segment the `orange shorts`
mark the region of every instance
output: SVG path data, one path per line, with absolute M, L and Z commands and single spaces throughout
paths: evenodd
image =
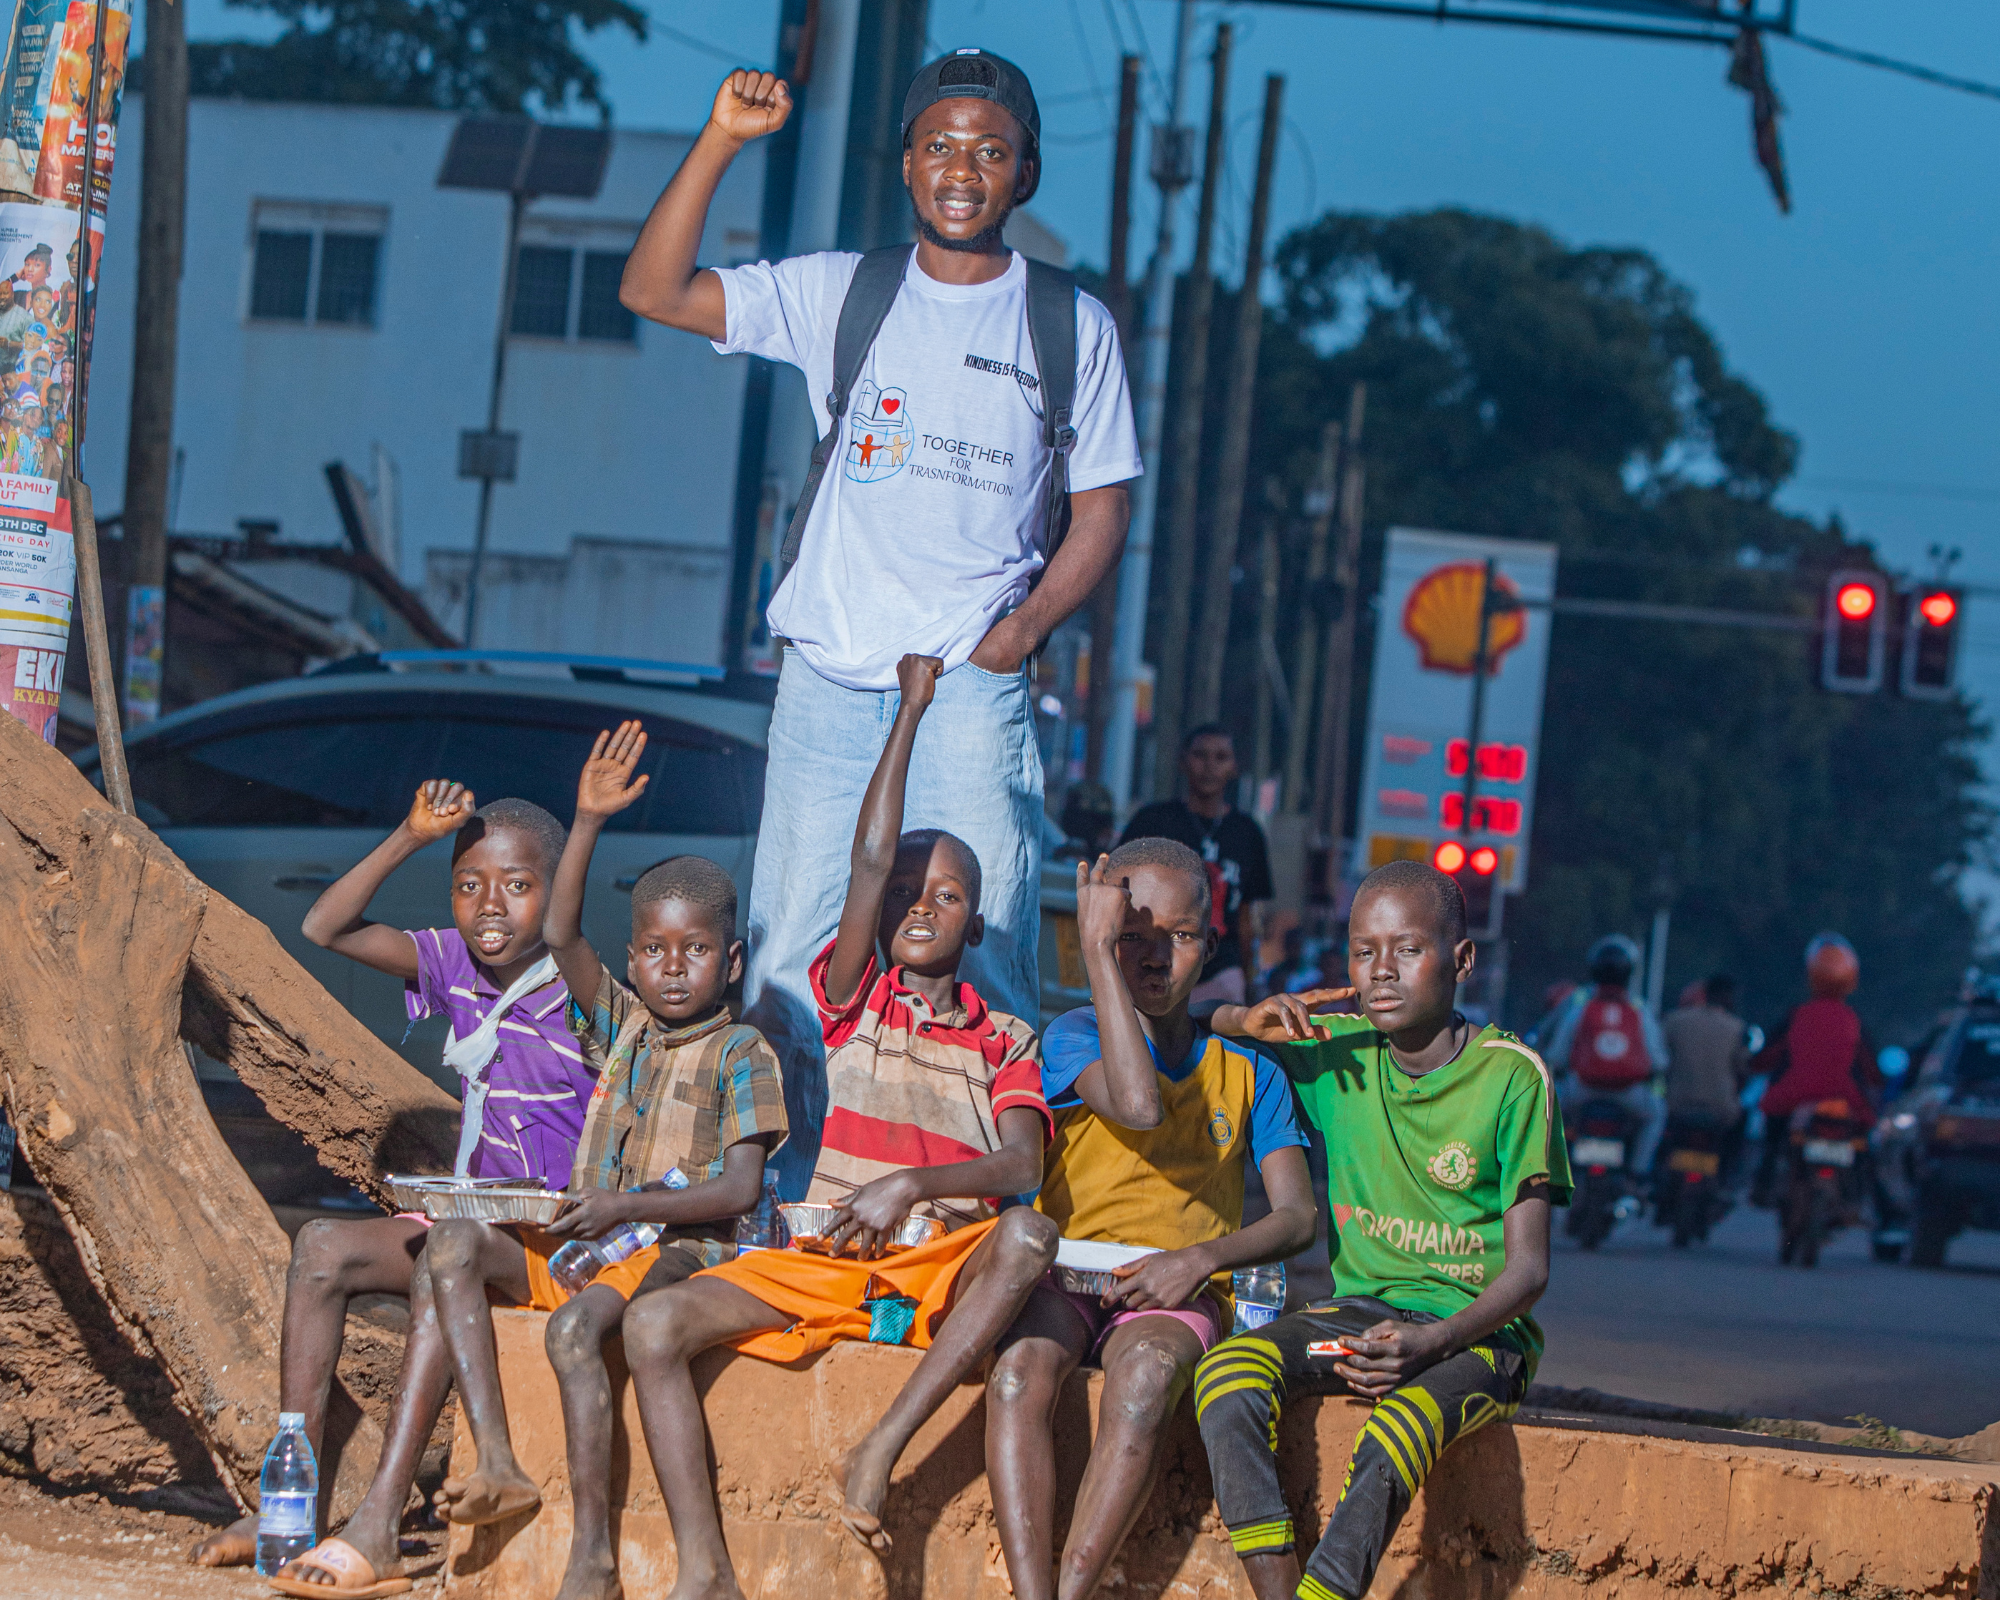
M 775 1362 L 791 1362 L 840 1340 L 868 1340 L 871 1318 L 863 1301 L 886 1294 L 903 1294 L 919 1303 L 907 1343 L 920 1349 L 929 1347 L 935 1326 L 949 1310 L 957 1280 L 970 1257 L 997 1222 L 991 1219 L 953 1231 L 929 1244 L 892 1253 L 872 1261 L 822 1255 L 795 1249 L 747 1251 L 735 1260 L 696 1274 L 731 1283 L 793 1320 L 785 1328 L 748 1335 L 731 1343 L 740 1352 Z
M 524 1224 L 512 1224 L 510 1229 L 524 1246 L 530 1295 L 528 1309 L 550 1312 L 560 1309 L 572 1296 L 552 1279 L 549 1270 L 550 1258 L 568 1241 L 552 1237 L 538 1228 Z M 592 1284 L 615 1288 L 628 1302 L 650 1269 L 660 1259 L 661 1247 L 656 1243 L 609 1267 L 592 1280 Z M 512 1305 L 513 1301 L 496 1299 L 496 1303 Z

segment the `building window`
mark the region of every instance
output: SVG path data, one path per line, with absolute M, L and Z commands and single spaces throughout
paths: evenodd
M 574 251 L 544 246 L 526 245 L 519 248 L 510 331 L 517 335 L 562 339 L 566 336 Z
M 321 261 L 315 317 L 318 322 L 373 325 L 376 284 L 380 239 L 377 234 L 328 231 L 321 236 Z
M 372 328 L 376 323 L 379 273 L 386 214 L 381 208 L 261 201 L 255 208 L 248 315 L 252 320 Z
M 307 311 L 313 240 L 312 233 L 261 229 L 257 232 L 250 315 L 255 319 L 304 321 Z
M 632 343 L 636 340 L 636 316 L 619 302 L 619 291 L 627 257 L 625 252 L 586 251 L 583 255 L 578 324 L 579 339 Z
M 514 335 L 625 344 L 637 343 L 637 318 L 617 300 L 628 251 L 581 249 L 541 244 L 522 244 L 517 259 L 515 289 L 509 327 Z

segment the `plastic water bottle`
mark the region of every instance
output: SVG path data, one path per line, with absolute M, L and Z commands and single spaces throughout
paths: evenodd
M 305 1418 L 303 1413 L 281 1413 L 279 1430 L 267 1450 L 261 1471 L 255 1571 L 265 1577 L 273 1576 L 284 1566 L 315 1546 L 316 1508 L 319 1487 L 316 1459 L 305 1430 Z
M 784 1223 L 780 1212 L 776 1175 L 767 1169 L 764 1174 L 759 1203 L 754 1210 L 739 1217 L 736 1228 L 736 1241 L 739 1249 L 782 1249 L 786 1243 Z
M 549 1260 L 550 1278 L 570 1295 L 578 1294 L 605 1270 L 655 1243 L 663 1231 L 659 1224 L 643 1223 L 621 1223 L 596 1240 L 574 1239 L 561 1246 Z M 641 1186 L 678 1190 L 688 1187 L 688 1180 L 678 1167 L 671 1168 L 658 1185 Z
M 1232 1287 L 1236 1310 L 1234 1332 L 1238 1334 L 1268 1325 L 1283 1314 L 1286 1296 L 1286 1274 L 1283 1264 L 1269 1264 L 1238 1269 L 1233 1274 Z

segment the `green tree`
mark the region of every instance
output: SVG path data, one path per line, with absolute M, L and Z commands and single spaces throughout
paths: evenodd
M 1798 452 L 1752 385 L 1728 370 L 1688 291 L 1643 251 L 1569 248 L 1542 229 L 1455 209 L 1393 216 L 1331 214 L 1290 236 L 1276 253 L 1284 303 L 1266 316 L 1248 520 L 1261 515 L 1270 478 L 1296 507 L 1309 480 L 1322 419 L 1342 414 L 1352 381 L 1369 383 L 1363 598 L 1376 591 L 1384 529 L 1403 524 L 1557 543 L 1561 593 L 1813 614 L 1827 572 L 1876 560 L 1870 547 L 1771 504 Z M 1530 887 L 1509 909 L 1511 1018 L 1531 1021 L 1545 984 L 1578 974 L 1587 943 L 1606 930 L 1644 935 L 1663 864 L 1676 884 L 1668 991 L 1720 968 L 1744 982 L 1753 1015 L 1770 1022 L 1801 993 L 1803 944 L 1823 927 L 1846 931 L 1863 956 L 1862 1009 L 1887 1033 L 1907 1032 L 1950 995 L 1974 945 L 1975 921 L 1956 890 L 1957 875 L 1986 848 L 1973 747 L 1985 732 L 1965 705 L 1823 695 L 1812 686 L 1811 635 L 1564 617 L 1554 622 Z M 1230 715 L 1248 730 L 1256 583 L 1252 573 L 1239 588 Z M 1363 611 L 1354 773 L 1375 619 Z M 1286 581 L 1287 630 L 1311 598 Z M 1301 560 L 1295 527 L 1288 530 L 1288 580 Z
M 230 4 L 273 14 L 287 22 L 286 31 L 268 44 L 239 40 L 190 42 L 191 89 L 194 94 L 269 100 L 364 103 L 506 113 L 563 111 L 574 99 L 608 113 L 597 68 L 577 49 L 576 38 L 615 25 L 642 43 L 648 34 L 647 14 L 628 0 L 318 0 L 229 0 Z

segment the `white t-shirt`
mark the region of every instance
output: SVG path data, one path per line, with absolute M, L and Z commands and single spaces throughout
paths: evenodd
M 772 598 L 767 621 L 773 633 L 792 640 L 813 670 L 834 683 L 859 690 L 893 690 L 900 656 L 913 652 L 942 657 L 947 671 L 965 661 L 994 622 L 1019 604 L 1042 565 L 1050 453 L 1043 443 L 1039 380 L 1026 315 L 1026 261 L 1016 252 L 1002 277 L 969 287 L 940 283 L 921 271 L 913 255 L 906 276 L 850 394 L 840 445 L 821 482 L 795 566 Z M 830 252 L 718 270 L 726 298 L 726 338 L 714 348 L 793 364 L 804 371 L 818 429 L 825 434 L 837 318 L 860 256 Z M 1117 327 L 1100 301 L 1080 293 L 1070 488 L 1079 492 L 1128 480 L 1142 472 Z

